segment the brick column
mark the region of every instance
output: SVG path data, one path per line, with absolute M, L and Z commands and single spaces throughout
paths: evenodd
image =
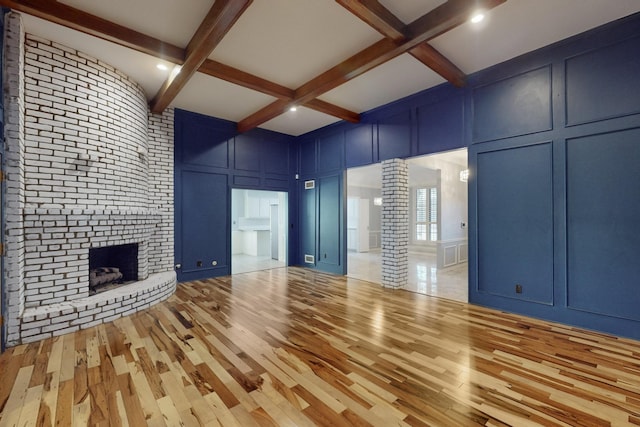
M 382 193 L 383 197 L 382 214 L 382 286 L 390 288 L 400 288 L 406 286 L 408 279 L 409 198 L 408 175 L 408 164 L 401 158 L 382 161 Z
M 25 289 L 22 281 L 24 272 L 25 248 L 23 229 L 23 210 L 25 206 L 25 138 L 24 129 L 25 125 L 24 88 L 24 46 L 22 42 L 25 36 L 20 14 L 11 12 L 5 15 L 4 64 L 4 91 L 5 125 L 4 129 L 5 145 L 5 158 L 6 190 L 4 203 L 5 207 L 5 234 L 6 256 L 4 262 L 4 278 L 6 290 L 7 318 L 7 330 L 6 343 L 9 347 L 20 343 L 20 319 L 25 307 Z

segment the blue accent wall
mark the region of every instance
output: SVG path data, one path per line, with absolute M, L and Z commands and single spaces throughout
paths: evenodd
M 514 59 L 469 76 L 467 86 L 461 90 L 445 84 L 362 114 L 360 124 L 338 123 L 297 138 L 302 176 L 323 184 L 320 178 L 342 175 L 336 168 L 339 162 L 343 168 L 362 166 L 395 157 L 404 158 L 468 147 L 471 173 L 469 184 L 470 302 L 477 304 L 640 339 L 640 264 L 633 260 L 640 251 L 640 187 L 638 179 L 640 156 L 640 14 L 635 15 Z M 326 225 L 317 206 L 305 206 L 305 213 L 316 212 L 316 218 L 306 215 L 300 231 L 304 241 L 321 248 L 325 240 L 338 249 L 344 242 L 334 242 L 323 233 L 333 233 L 333 238 L 345 239 L 332 225 Z M 340 136 L 344 145 L 342 161 L 332 156 L 340 151 Z
M 360 124 L 338 123 L 292 139 L 273 133 L 250 132 L 238 138 L 229 122 L 205 120 L 181 111 L 176 116 L 176 156 L 188 145 L 183 158 L 176 157 L 176 181 L 184 170 L 227 176 L 227 186 L 242 185 L 253 188 L 288 188 L 291 212 L 290 262 L 340 274 L 346 273 L 345 202 L 345 170 L 395 157 L 404 158 L 469 147 L 469 298 L 472 303 L 640 339 L 640 264 L 635 259 L 640 251 L 640 168 L 640 13 L 470 75 L 466 87 L 458 90 L 447 83 L 362 114 Z M 251 150 L 271 144 L 276 151 L 287 146 L 288 155 L 257 154 Z M 176 211 L 176 249 L 178 253 L 180 210 Z M 303 264 L 304 254 L 315 256 L 314 264 Z M 314 181 L 314 189 L 304 189 L 306 180 Z M 283 159 L 287 159 L 289 176 L 283 170 Z M 181 186 L 176 182 L 176 205 Z M 196 130 L 180 129 L 188 124 Z
M 294 137 L 259 129 L 238 135 L 235 123 L 181 110 L 175 110 L 175 262 L 181 266 L 177 271 L 179 281 L 193 280 L 231 274 L 230 212 L 231 188 L 238 188 L 268 190 L 289 192 L 290 218 L 289 243 L 289 264 L 297 264 L 297 211 L 297 190 L 289 191 L 293 185 L 290 172 L 297 169 L 297 151 L 291 149 Z
M 640 251 L 640 188 L 638 184 L 640 155 L 640 15 L 635 15 L 478 73 L 472 77 L 468 103 L 473 111 L 469 149 L 471 176 L 469 183 L 470 217 L 470 302 L 638 339 L 640 335 L 640 264 L 634 259 Z M 522 293 L 516 292 L 516 285 L 521 285 Z

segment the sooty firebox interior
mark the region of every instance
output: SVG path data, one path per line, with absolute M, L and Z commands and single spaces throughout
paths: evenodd
M 117 286 L 138 280 L 138 243 L 133 244 L 119 245 L 89 249 L 89 293 L 90 295 L 111 289 Z

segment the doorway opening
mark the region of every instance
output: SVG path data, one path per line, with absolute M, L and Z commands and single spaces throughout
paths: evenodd
M 367 166 L 347 169 L 347 276 L 377 283 L 381 283 L 381 232 L 382 202 L 382 172 L 380 163 Z
M 231 273 L 235 274 L 283 267 L 287 265 L 288 196 L 287 192 L 239 189 L 232 189 L 231 212 L 231 246 L 232 252 Z
M 467 159 L 467 149 L 453 151 L 406 159 L 409 166 L 409 272 L 407 290 L 420 293 L 464 302 L 468 302 L 467 227 L 468 220 Z M 376 283 L 381 283 L 381 248 L 380 243 L 382 192 L 382 173 L 380 163 L 347 170 L 347 276 Z
M 468 220 L 468 195 L 467 180 L 468 176 L 467 149 L 463 149 L 407 159 L 409 167 L 409 267 L 408 290 L 468 303 L 468 264 L 467 260 L 468 244 L 467 228 Z

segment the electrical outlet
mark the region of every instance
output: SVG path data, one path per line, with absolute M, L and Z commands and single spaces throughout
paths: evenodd
M 522 294 L 523 288 L 522 290 L 522 285 L 518 284 L 516 284 L 515 287 L 515 292 L 518 294 Z

